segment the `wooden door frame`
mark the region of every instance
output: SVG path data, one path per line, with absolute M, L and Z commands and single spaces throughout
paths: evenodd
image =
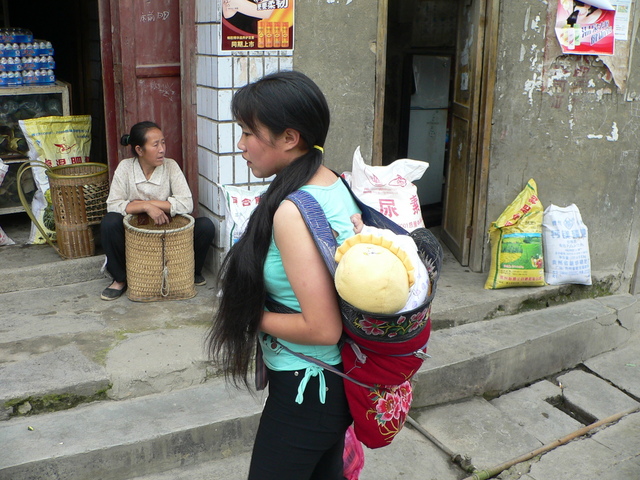
M 386 59 L 388 27 L 388 0 L 378 0 L 378 23 L 377 28 L 376 51 L 375 87 L 374 100 L 374 115 L 373 130 L 372 153 L 372 165 L 382 165 L 383 157 L 383 134 L 385 93 L 386 75 Z
M 475 272 L 482 272 L 484 268 L 484 249 L 486 244 L 485 240 L 487 233 L 487 195 L 488 191 L 492 125 L 497 67 L 498 45 L 500 10 L 500 0 L 487 0 L 485 20 L 486 19 L 484 39 L 482 75 L 480 99 L 478 134 L 478 147 L 476 151 L 475 185 L 473 195 L 473 208 L 471 230 L 471 239 L 469 255 L 469 269 Z
M 129 126 L 124 124 L 124 91 L 121 54 L 122 50 L 121 39 L 113 36 L 111 25 L 119 24 L 117 0 L 98 0 L 100 31 L 102 47 L 101 57 L 102 65 L 107 156 L 111 177 L 121 159 L 128 157 L 128 150 L 119 143 L 120 135 L 124 133 Z M 196 0 L 180 0 L 181 83 L 181 96 L 183 172 L 191 189 L 194 200 L 194 214 L 197 214 L 198 183 L 197 107 L 196 68 L 197 35 L 195 22 L 196 16 Z
M 119 134 L 122 130 L 122 115 L 117 113 L 123 111 L 121 61 L 119 57 L 120 48 L 115 48 L 111 25 L 116 21 L 112 15 L 118 11 L 112 12 L 112 0 L 98 0 L 100 33 L 102 47 L 101 52 L 102 74 L 104 102 L 105 125 L 106 135 L 106 146 L 110 177 L 111 179 L 120 159 L 122 154 L 119 148 Z M 113 75 L 107 73 L 113 71 Z
M 194 209 L 191 215 L 198 216 L 198 197 L 199 189 L 197 122 L 197 94 L 196 77 L 197 57 L 196 0 L 180 0 L 181 27 L 180 31 L 181 51 L 180 59 L 181 67 L 181 99 L 182 121 L 182 137 L 183 171 L 191 190 L 194 202 Z

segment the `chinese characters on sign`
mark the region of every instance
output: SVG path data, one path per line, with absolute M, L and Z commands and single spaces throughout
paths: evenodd
M 521 216 L 525 215 L 531 211 L 531 205 L 534 205 L 540 201 L 536 195 L 531 195 L 527 201 L 518 212 L 517 212 L 512 216 L 511 220 L 505 222 L 504 226 L 510 226 L 515 225 Z
M 293 50 L 294 14 L 294 0 L 222 0 L 222 14 L 221 18 L 222 44 L 222 51 L 233 51 L 288 50 Z
M 557 221 L 552 221 L 549 229 L 551 237 L 556 242 L 556 251 L 548 268 L 550 276 L 557 278 L 568 275 L 583 275 L 590 276 L 591 268 L 587 239 L 587 229 L 583 226 L 576 228 L 569 227 L 564 223 Z

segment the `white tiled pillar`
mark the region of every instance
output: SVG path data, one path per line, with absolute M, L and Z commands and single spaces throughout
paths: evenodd
M 269 73 L 293 68 L 292 51 L 236 52 L 224 52 L 220 50 L 220 0 L 196 0 L 197 55 L 196 55 L 198 163 L 199 173 L 199 214 L 211 218 L 215 225 L 217 233 L 213 251 L 215 255 L 210 255 L 207 267 L 216 273 L 225 253 L 226 236 L 224 199 L 219 185 L 231 184 L 249 189 L 258 185 L 263 186 L 265 182 L 253 176 L 238 151 L 237 144 L 241 132 L 231 117 L 230 105 L 233 94 L 236 89 Z

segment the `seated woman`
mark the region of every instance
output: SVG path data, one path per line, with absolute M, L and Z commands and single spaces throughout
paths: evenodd
M 157 225 L 169 223 L 170 218 L 178 214 L 190 214 L 193 209 L 192 195 L 186 180 L 178 164 L 172 159 L 165 157 L 165 138 L 160 128 L 153 122 L 146 121 L 138 123 L 132 127 L 130 133 L 121 138 L 121 145 L 131 145 L 133 157 L 121 161 L 115 171 L 107 201 L 107 213 L 101 223 L 101 241 L 107 258 L 106 267 L 114 281 L 101 294 L 102 300 L 113 300 L 119 298 L 126 289 L 126 269 L 124 216 L 128 214 L 145 214 Z M 202 271 L 207 253 L 215 234 L 215 227 L 209 218 L 196 218 L 194 229 L 194 242 L 195 262 L 194 281 L 196 285 L 203 285 L 207 282 L 202 275 Z

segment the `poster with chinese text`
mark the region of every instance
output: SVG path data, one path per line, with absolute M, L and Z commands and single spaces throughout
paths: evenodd
M 614 55 L 615 31 L 614 27 L 615 11 L 611 2 L 604 0 L 592 0 L 593 5 L 575 0 L 558 0 L 558 5 L 556 23 L 556 33 L 564 54 Z
M 222 42 L 222 51 L 293 50 L 294 16 L 294 0 L 222 0 L 221 5 L 222 10 L 221 20 Z

